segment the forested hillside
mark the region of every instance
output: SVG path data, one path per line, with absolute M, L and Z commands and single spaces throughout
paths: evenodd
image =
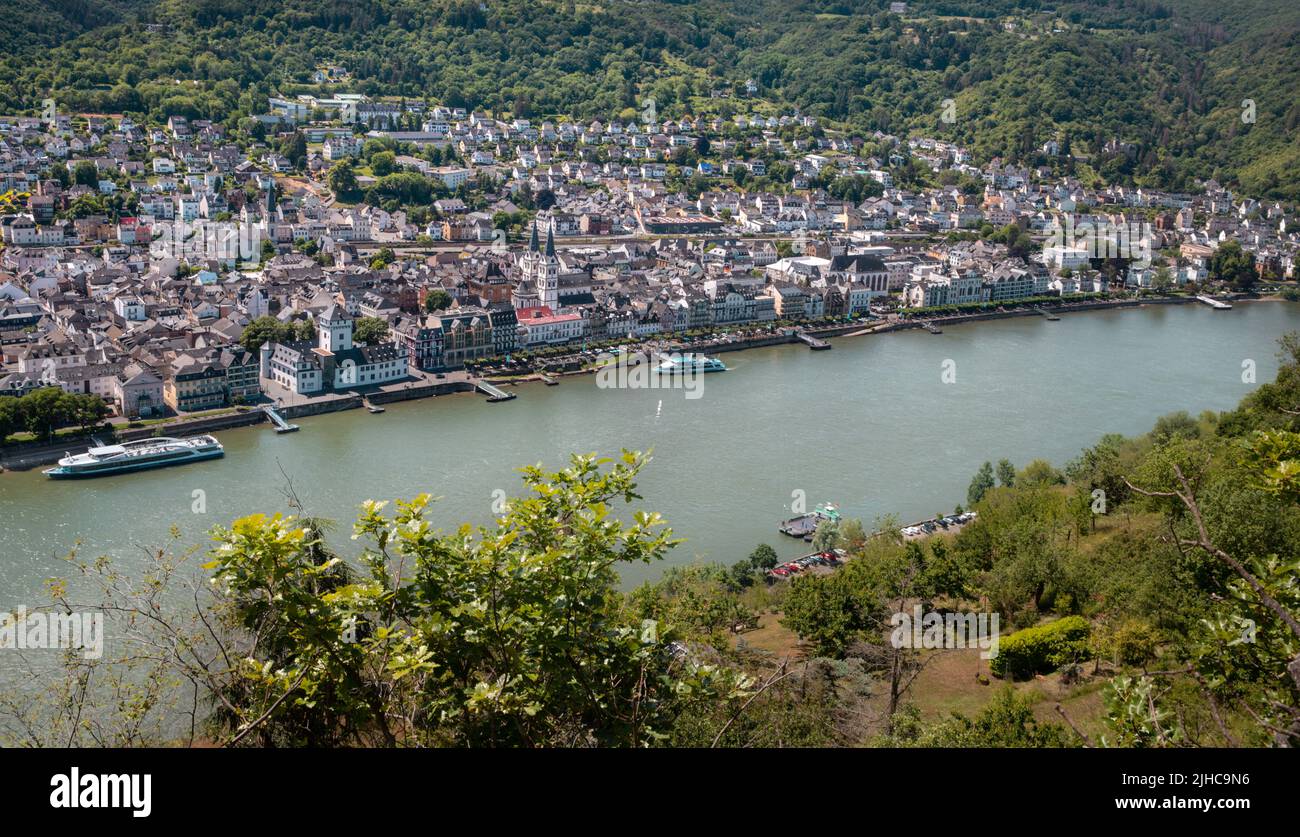
M 890 14 L 886 0 L 698 0 L 612 0 L 602 3 L 447 0 L 168 0 L 38 4 L 23 0 L 0 23 L 0 42 L 8 46 L 0 70 L 0 111 L 33 110 L 47 94 L 80 110 L 189 114 L 231 120 L 265 109 L 265 96 L 309 91 L 312 70 L 323 61 L 345 65 L 353 74 L 348 86 L 375 95 L 396 95 L 531 116 L 611 117 L 653 96 L 661 114 L 748 111 L 753 104 L 709 97 L 712 90 L 736 91 L 748 77 L 760 83 L 758 98 L 777 106 L 794 106 L 859 132 L 920 130 L 968 143 L 981 160 L 997 155 L 1030 162 L 1046 139 L 1059 138 L 1109 180 L 1189 189 L 1194 179 L 1212 176 L 1259 196 L 1300 198 L 1300 105 L 1295 96 L 1300 65 L 1300 8 L 1281 0 L 1219 4 L 1198 0 L 1045 3 L 1040 0 L 917 0 L 903 16 Z M 1100 149 L 1112 137 L 1134 145 L 1124 153 L 1104 156 Z M 1255 102 L 1255 122 L 1242 122 L 1245 99 Z M 944 99 L 954 101 L 954 120 L 941 121 Z

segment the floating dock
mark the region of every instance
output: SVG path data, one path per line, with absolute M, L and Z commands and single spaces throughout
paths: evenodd
M 1200 302 L 1207 305 L 1216 310 L 1230 310 L 1232 305 L 1213 298 L 1207 295 L 1199 295 L 1195 298 Z
M 367 399 L 363 399 L 363 404 L 370 414 L 380 414 L 386 412 L 384 407 L 375 405 Z
M 815 531 L 820 519 L 815 514 L 809 513 L 784 521 L 779 528 L 780 533 L 793 537 L 802 538 L 810 537 Z
M 559 380 L 550 375 L 546 374 L 541 374 L 540 377 L 544 384 L 548 386 L 556 386 L 559 384 Z
M 942 330 L 932 322 L 928 321 L 924 321 L 920 324 L 925 330 L 932 334 L 942 334 Z
M 818 506 L 811 512 L 799 515 L 782 522 L 779 527 L 780 533 L 810 541 L 821 520 L 839 521 L 839 516 L 838 508 L 833 504 L 826 503 Z
M 264 406 L 262 409 L 274 426 L 277 433 L 286 433 L 298 431 L 300 429 L 299 425 L 289 423 L 277 412 L 271 406 Z
M 508 401 L 517 397 L 517 393 L 508 393 L 489 383 L 486 381 L 480 380 L 475 383 L 476 389 L 488 396 L 487 401 L 492 402 Z

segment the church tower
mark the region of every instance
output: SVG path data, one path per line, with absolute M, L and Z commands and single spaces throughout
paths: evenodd
M 538 296 L 534 275 L 536 262 L 540 259 L 540 251 L 535 221 L 532 226 L 529 247 L 521 257 L 519 265 L 522 277 L 512 295 L 512 305 L 517 310 L 537 307 L 542 304 Z
M 554 245 L 554 221 L 548 227 L 545 251 L 538 262 L 535 271 L 535 277 L 537 292 L 542 304 L 550 309 L 553 313 L 559 310 L 558 293 L 559 262 Z

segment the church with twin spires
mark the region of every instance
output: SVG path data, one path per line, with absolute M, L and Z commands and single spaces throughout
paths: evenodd
M 517 310 L 544 307 L 554 314 L 559 312 L 559 275 L 560 263 L 554 247 L 554 225 L 548 225 L 544 250 L 540 247 L 536 221 L 532 226 L 529 246 L 520 259 L 521 280 L 512 295 L 512 305 Z

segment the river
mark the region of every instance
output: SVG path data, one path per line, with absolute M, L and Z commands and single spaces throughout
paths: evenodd
M 336 539 L 344 547 L 357 506 L 362 500 L 408 497 L 424 491 L 441 498 L 432 514 L 441 525 L 490 522 L 495 491 L 518 491 L 517 467 L 530 462 L 561 466 L 570 452 L 654 448 L 654 459 L 640 480 L 644 507 L 660 511 L 684 543 L 670 554 L 668 565 L 707 559 L 733 563 L 763 541 L 792 556 L 805 545 L 775 532 L 796 498 L 837 501 L 845 515 L 870 520 L 890 512 L 908 521 L 950 510 L 963 501 L 969 479 L 982 462 L 1007 457 L 1020 466 L 1040 456 L 1060 465 L 1107 432 L 1144 433 L 1162 413 L 1229 409 L 1258 384 L 1243 382 L 1243 361 L 1253 359 L 1258 383 L 1276 375 L 1276 338 L 1300 326 L 1300 304 L 1260 301 L 1222 311 L 1191 305 L 1065 314 L 1058 323 L 1031 317 L 950 326 L 940 336 L 918 331 L 838 339 L 829 353 L 788 345 L 723 355 L 732 371 L 705 376 L 698 399 L 678 390 L 598 389 L 594 376 L 566 378 L 560 386 L 521 385 L 517 400 L 493 404 L 469 394 L 391 405 L 382 416 L 359 410 L 302 419 L 297 434 L 276 435 L 266 425 L 223 432 L 224 460 L 88 481 L 50 481 L 37 470 L 0 475 L 0 519 L 5 527 L 0 568 L 0 612 L 41 603 L 44 579 L 67 574 L 60 558 L 80 540 L 83 556 L 109 554 L 128 569 L 144 547 L 163 545 L 176 525 L 185 544 L 204 544 L 209 527 L 255 511 L 285 510 L 283 469 L 310 513 L 339 521 Z M 628 586 L 661 574 L 663 565 L 625 568 Z M 195 513 L 195 491 L 203 492 L 205 511 Z

